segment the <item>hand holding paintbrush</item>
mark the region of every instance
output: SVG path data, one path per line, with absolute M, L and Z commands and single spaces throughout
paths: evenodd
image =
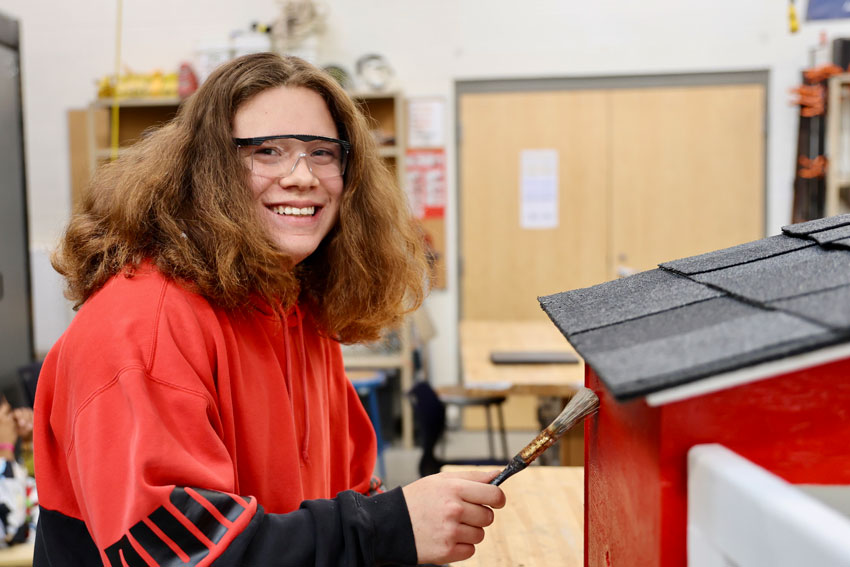
M 499 485 L 511 476 L 524 469 L 562 436 L 567 431 L 580 421 L 597 410 L 599 405 L 599 399 L 593 391 L 582 386 L 572 397 L 566 406 L 556 419 L 548 426 L 530 443 L 515 456 L 511 460 L 508 464 L 490 484 Z

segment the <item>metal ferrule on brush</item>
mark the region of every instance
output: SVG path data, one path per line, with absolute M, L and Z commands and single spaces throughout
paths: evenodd
M 489 483 L 498 486 L 508 478 L 519 472 L 525 468 L 547 449 L 557 441 L 557 438 L 550 435 L 547 429 L 543 431 L 528 445 L 509 461 L 508 465 Z
M 557 441 L 557 437 L 550 434 L 548 427 L 542 431 L 538 436 L 523 449 L 522 449 L 518 455 L 526 464 L 530 463 L 536 459 L 541 454 L 550 447 Z

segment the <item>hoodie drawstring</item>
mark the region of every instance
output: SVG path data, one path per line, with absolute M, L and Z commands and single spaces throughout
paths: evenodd
M 291 354 L 291 341 L 288 326 L 288 315 L 285 314 L 283 323 L 284 339 L 284 346 L 286 359 L 285 378 L 285 385 L 291 400 L 292 394 L 291 379 L 292 373 Z
M 291 398 L 293 393 L 292 386 L 292 342 L 289 329 L 290 323 L 290 315 L 294 315 L 298 331 L 298 355 L 300 362 L 299 372 L 301 384 L 303 416 L 304 421 L 301 448 L 301 455 L 302 461 L 309 461 L 310 423 L 310 405 L 308 397 L 307 362 L 306 342 L 304 338 L 302 313 L 296 303 L 290 313 L 286 315 L 283 323 L 284 331 L 284 345 L 286 352 L 286 374 L 285 378 L 287 390 Z
M 307 364 L 307 359 L 306 346 L 304 336 L 301 311 L 296 303 L 295 309 L 298 326 L 298 330 L 300 347 L 301 375 L 301 382 L 303 397 L 304 415 L 305 423 L 302 447 L 302 457 L 304 461 L 309 461 L 310 423 L 310 416 L 309 411 L 310 405 L 308 397 Z

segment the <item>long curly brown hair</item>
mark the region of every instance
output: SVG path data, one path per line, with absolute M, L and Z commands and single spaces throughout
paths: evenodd
M 243 56 L 220 66 L 181 107 L 173 120 L 144 137 L 113 162 L 99 168 L 52 259 L 53 267 L 67 279 L 66 296 L 79 307 L 112 276 L 125 270 L 129 276 L 142 262 L 151 261 L 162 273 L 227 310 L 249 309 L 260 297 L 271 305 L 308 302 L 325 333 L 343 342 L 375 341 L 383 328 L 397 323 L 403 314 L 419 306 L 424 298 L 427 273 L 422 236 L 411 217 L 405 196 L 378 155 L 367 121 L 351 98 L 329 75 L 300 59 L 267 53 Z M 238 108 L 256 94 L 281 85 L 311 88 L 323 97 L 342 137 L 352 145 L 337 224 L 314 253 L 295 267 L 269 236 L 253 205 L 249 179 L 232 142 L 232 120 Z

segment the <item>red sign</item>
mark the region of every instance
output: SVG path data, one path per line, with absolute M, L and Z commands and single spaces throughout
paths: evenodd
M 406 160 L 405 167 L 407 182 L 406 188 L 414 216 L 418 219 L 441 219 L 445 217 L 446 195 L 447 190 L 446 185 L 445 151 L 441 149 L 408 149 L 406 153 Z

